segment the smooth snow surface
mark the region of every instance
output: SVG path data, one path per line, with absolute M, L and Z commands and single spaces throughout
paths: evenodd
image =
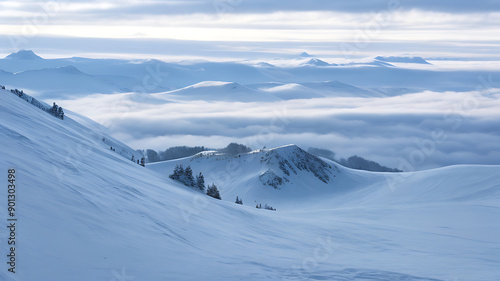
M 68 111 L 65 120 L 57 119 L 8 92 L 0 90 L 0 151 L 2 183 L 0 216 L 7 218 L 7 168 L 16 168 L 18 197 L 18 267 L 15 276 L 6 271 L 6 227 L 0 228 L 2 246 L 0 280 L 49 280 L 53 281 L 124 280 L 430 280 L 495 281 L 500 274 L 500 166 L 456 166 L 414 173 L 392 174 L 361 172 L 340 167 L 327 160 L 314 157 L 293 145 L 235 156 L 201 154 L 194 157 L 142 167 L 128 159 L 134 151 L 110 136 L 91 121 Z M 223 201 L 210 198 L 167 178 L 174 166 L 181 163 L 192 166 L 195 173 L 203 172 L 208 182 L 218 184 Z M 265 180 L 278 176 L 289 180 L 276 188 L 262 183 L 261 176 Z M 254 201 L 274 207 L 277 211 L 256 209 Z M 243 206 L 233 203 L 237 194 L 243 199 Z
M 237 83 L 216 81 L 205 81 L 177 90 L 169 92 L 156 94 L 152 94 L 153 97 L 168 99 L 193 100 L 212 101 L 225 101 L 248 102 L 267 102 L 278 101 L 280 99 L 270 94 L 250 89 Z

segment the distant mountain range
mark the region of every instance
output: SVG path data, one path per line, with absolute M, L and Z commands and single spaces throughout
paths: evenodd
M 278 83 L 279 88 L 271 89 L 277 97 L 282 99 L 320 97 L 324 95 L 344 95 L 355 96 L 359 94 L 363 96 L 387 94 L 391 95 L 398 92 L 391 89 L 404 89 L 415 92 L 423 89 L 421 81 L 426 81 L 426 90 L 470 90 L 475 88 L 477 81 L 470 77 L 478 77 L 472 72 L 462 72 L 411 69 L 413 68 L 395 67 L 390 63 L 429 64 L 421 57 L 377 57 L 369 61 L 338 64 L 330 63 L 305 53 L 301 54 L 295 59 L 281 61 L 282 66 L 276 66 L 269 62 L 250 63 L 242 61 L 237 62 L 184 61 L 177 63 L 169 63 L 154 59 L 148 60 L 91 59 L 78 57 L 54 59 L 44 59 L 28 49 L 11 54 L 0 60 L 0 81 L 10 88 L 21 88 L 29 90 L 41 98 L 72 97 L 98 93 L 107 94 L 129 92 L 152 93 L 166 92 L 181 89 L 207 81 L 226 81 L 244 86 L 271 83 Z M 312 84 L 324 83 L 326 81 L 334 81 L 351 87 L 318 89 Z M 297 86 L 283 86 L 287 84 Z

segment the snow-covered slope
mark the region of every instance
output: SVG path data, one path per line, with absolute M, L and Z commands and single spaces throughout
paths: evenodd
M 385 91 L 377 89 L 369 90 L 360 88 L 337 81 L 326 81 L 324 82 L 310 82 L 298 84 L 299 83 L 290 83 L 286 84 L 278 83 L 269 83 L 250 85 L 248 87 L 269 93 L 284 100 L 303 99 L 334 97 L 374 97 L 385 96 Z
M 296 204 L 297 199 L 306 196 L 323 195 L 344 190 L 344 185 L 336 182 L 341 179 L 353 181 L 351 177 L 342 175 L 341 170 L 336 164 L 328 163 L 324 160 L 310 154 L 295 145 L 288 145 L 274 149 L 254 151 L 246 154 L 234 155 L 221 154 L 216 152 L 202 152 L 192 157 L 182 159 L 149 164 L 148 168 L 156 171 L 165 176 L 172 172 L 176 165 L 191 166 L 195 174 L 202 172 L 207 183 L 214 183 L 219 187 L 223 200 L 233 201 L 238 196 L 247 200 L 250 204 L 255 202 L 263 204 L 267 203 L 279 207 L 289 207 L 289 203 Z
M 346 96 L 359 97 L 364 97 L 383 96 L 379 94 L 370 90 L 360 88 L 347 84 L 343 83 L 339 81 L 327 81 L 325 82 L 317 82 L 303 83 L 303 85 L 310 88 L 315 90 L 315 91 L 323 94 L 328 97 Z
M 13 74 L 0 74 L 0 77 L 5 85 L 12 88 L 17 87 L 17 85 L 23 85 L 23 89 L 28 89 L 36 93 L 37 97 L 45 99 L 56 98 L 73 98 L 77 96 L 84 96 L 97 93 L 111 93 L 130 92 L 135 85 L 139 85 L 141 83 L 129 77 L 123 77 L 114 75 L 104 76 L 95 76 L 84 73 L 72 65 L 61 67 L 36 70 L 28 70 Z
M 16 169 L 17 233 L 16 257 L 18 262 L 15 275 L 6 271 L 7 243 L 1 245 L 3 268 L 0 272 L 0 279 L 25 281 L 38 280 L 226 280 L 416 280 L 497 280 L 499 275 L 500 211 L 500 166 L 460 166 L 409 174 L 391 174 L 360 172 L 335 166 L 327 160 L 311 157 L 295 145 L 233 157 L 205 156 L 177 161 L 192 164 L 194 171 L 201 171 L 221 187 L 223 201 L 212 199 L 168 179 L 167 166 L 177 163 L 158 163 L 159 171 L 139 166 L 117 152 L 132 150 L 117 140 L 110 138 L 100 126 L 68 111 L 64 120 L 57 119 L 7 91 L 0 90 L 0 168 L 5 189 L 7 184 L 7 169 Z M 259 176 L 269 171 L 290 181 L 276 189 L 261 182 Z M 7 218 L 7 193 L 6 189 L 0 195 L 0 217 Z M 251 194 L 263 204 L 267 203 L 277 208 L 276 212 L 256 209 Z M 243 206 L 235 204 L 231 194 L 240 194 L 244 202 Z M 8 234 L 6 227 L 1 227 L 0 236 L 4 242 Z M 110 150 L 111 145 L 120 149 Z M 226 176 L 229 180 L 218 181 Z
M 227 101 L 250 102 L 266 102 L 279 100 L 278 98 L 268 93 L 254 90 L 232 82 L 206 81 L 191 86 L 165 93 L 153 94 L 152 96 L 159 98 L 170 99 L 192 100 L 213 101 Z
M 295 83 L 284 84 L 274 83 L 267 83 L 269 84 L 253 85 L 251 87 L 257 86 L 260 90 L 268 92 L 282 99 L 287 100 L 298 99 L 302 99 L 319 98 L 327 96 L 303 85 Z
M 223 200 L 233 201 L 237 196 L 250 199 L 251 202 L 260 201 L 264 198 L 272 205 L 287 209 L 318 208 L 321 202 L 331 206 L 333 201 L 335 206 L 341 205 L 346 206 L 354 204 L 402 204 L 425 203 L 440 201 L 458 201 L 500 199 L 500 186 L 495 185 L 500 181 L 499 176 L 491 172 L 500 168 L 495 166 L 456 166 L 414 173 L 378 173 L 353 170 L 342 166 L 330 160 L 314 156 L 294 144 L 267 150 L 260 150 L 238 155 L 228 155 L 215 152 L 202 152 L 192 157 L 149 164 L 148 168 L 154 170 L 168 178 L 176 165 L 191 166 L 195 173 L 202 172 L 207 182 L 218 184 Z M 457 178 L 453 175 L 467 170 L 475 171 L 465 179 L 463 177 Z M 473 183 L 482 181 L 496 184 L 477 185 Z M 320 201 L 310 205 L 313 198 Z

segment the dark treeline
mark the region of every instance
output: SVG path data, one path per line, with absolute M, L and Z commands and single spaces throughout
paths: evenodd
M 146 149 L 145 153 L 147 160 L 147 162 L 151 163 L 161 161 L 177 159 L 191 156 L 203 151 L 210 150 L 202 146 L 191 147 L 185 146 L 177 146 L 175 147 L 171 147 L 165 150 L 166 151 L 161 151 L 157 152 L 157 151 L 150 149 Z
M 204 146 L 197 146 L 193 147 L 185 146 L 179 146 L 171 147 L 163 151 L 158 152 L 151 149 L 147 149 L 144 153 L 147 159 L 147 163 L 177 159 L 192 156 L 200 152 L 205 151 L 218 151 L 218 152 L 232 155 L 236 155 L 242 153 L 246 153 L 252 151 L 252 149 L 244 145 L 235 143 L 232 143 L 225 147 L 226 148 L 216 149 L 207 148 Z
M 354 169 L 370 171 L 381 172 L 402 172 L 401 170 L 380 165 L 379 163 L 360 157 L 356 155 L 350 157 L 346 159 L 345 158 L 337 159 L 335 156 L 335 152 L 325 149 L 310 147 L 307 152 L 317 156 L 326 158 L 336 162 L 346 167 Z
M 34 106 L 62 120 L 64 119 L 64 112 L 62 107 L 60 107 L 54 102 L 52 107 L 49 106 L 44 103 L 39 101 L 35 98 L 31 96 L 26 94 L 23 90 L 13 89 L 11 89 L 10 92 Z M 6 90 L 5 86 L 0 86 L 1 90 Z

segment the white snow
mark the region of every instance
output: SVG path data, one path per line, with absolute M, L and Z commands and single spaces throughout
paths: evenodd
M 233 82 L 209 81 L 205 81 L 181 89 L 163 93 L 152 94 L 152 96 L 169 100 L 174 99 L 187 100 L 220 101 L 253 102 L 269 102 L 278 101 L 279 99 L 273 95 L 260 91 L 254 90 Z
M 292 145 L 235 156 L 205 153 L 195 157 L 158 163 L 142 167 L 131 161 L 130 156 L 141 157 L 136 151 L 109 135 L 108 130 L 86 118 L 68 111 L 64 120 L 57 119 L 7 91 L 0 90 L 0 171 L 4 189 L 0 194 L 0 217 L 7 218 L 7 169 L 16 169 L 18 230 L 17 274 L 6 272 L 7 227 L 0 227 L 2 267 L 0 279 L 25 281 L 38 280 L 117 280 L 118 276 L 125 280 L 423 280 L 497 281 L 500 273 L 500 166 L 454 166 L 420 172 L 395 174 L 362 172 L 344 168 L 328 160 L 312 157 L 297 146 Z M 191 165 L 195 173 L 203 172 L 207 183 L 215 183 L 221 191 L 222 201 L 207 197 L 167 178 L 176 164 Z M 227 99 L 242 93 L 263 94 L 235 83 L 213 83 L 182 89 L 168 95 L 211 95 L 229 87 Z M 276 175 L 285 181 L 276 188 L 263 184 L 260 175 L 265 175 L 264 182 Z M 255 209 L 255 203 L 269 204 L 278 211 Z M 233 203 L 237 195 L 243 199 L 243 206 Z M 127 100 L 140 97 L 126 95 Z M 165 98 L 159 94 L 153 98 Z

